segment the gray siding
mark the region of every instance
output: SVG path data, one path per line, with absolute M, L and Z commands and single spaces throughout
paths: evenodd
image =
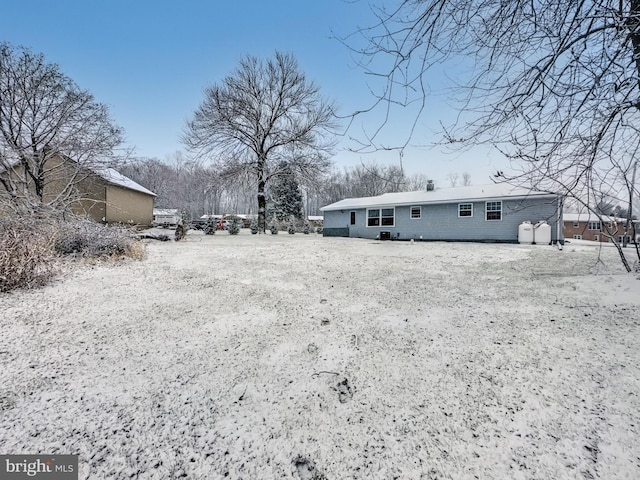
M 421 219 L 410 219 L 410 206 L 395 207 L 395 226 L 366 227 L 366 209 L 335 211 L 324 211 L 325 229 L 349 229 L 349 237 L 370 238 L 377 238 L 382 230 L 391 232 L 391 237 L 406 240 L 481 241 L 518 242 L 518 226 L 524 221 L 536 222 L 546 220 L 552 228 L 552 242 L 557 240 L 558 199 L 528 199 L 524 200 L 502 200 L 502 220 L 485 221 L 485 201 L 443 204 L 413 205 L 421 207 Z M 458 203 L 473 203 L 473 217 L 458 217 Z M 350 225 L 350 211 L 356 211 L 356 225 Z

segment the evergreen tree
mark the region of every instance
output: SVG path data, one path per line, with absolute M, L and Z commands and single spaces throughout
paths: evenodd
M 299 185 L 291 168 L 287 165 L 283 165 L 278 169 L 282 172 L 274 179 L 270 190 L 271 200 L 269 207 L 269 215 L 274 217 L 279 220 L 288 220 L 292 217 L 298 219 L 302 218 L 303 206 L 302 196 Z

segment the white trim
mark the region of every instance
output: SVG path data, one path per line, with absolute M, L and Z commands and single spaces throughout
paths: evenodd
M 410 219 L 414 220 L 423 218 L 422 217 L 422 207 L 418 205 L 416 205 L 410 207 Z M 413 217 L 413 209 L 415 209 L 415 208 L 419 209 L 418 212 L 418 216 Z
M 370 208 L 366 208 L 366 219 L 365 226 L 368 228 L 386 228 L 395 227 L 395 207 L 374 207 Z M 383 215 L 382 214 L 382 210 L 393 210 L 393 225 L 383 225 L 382 222 Z M 369 218 L 378 218 L 379 222 L 379 225 L 369 225 Z M 378 217 L 369 217 L 369 210 L 378 210 L 379 212 Z
M 474 207 L 473 209 L 474 204 L 471 202 L 464 202 L 458 204 L 458 210 L 457 208 L 458 214 L 458 218 L 473 218 L 474 214 Z M 460 215 L 460 207 L 463 205 L 470 205 L 470 215 Z
M 500 199 L 500 201 L 486 201 L 485 204 L 485 221 L 502 221 L 503 217 L 503 203 Z M 487 218 L 489 213 L 488 206 L 490 203 L 499 204 L 500 206 L 500 218 L 498 219 L 491 219 Z M 497 212 L 499 210 L 490 210 L 493 212 Z

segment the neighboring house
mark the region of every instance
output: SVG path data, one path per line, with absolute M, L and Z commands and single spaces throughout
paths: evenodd
M 599 217 L 591 213 L 563 213 L 564 229 L 564 236 L 568 239 L 574 239 L 585 240 L 608 243 L 610 240 L 609 235 L 613 235 L 619 243 L 624 243 L 623 239 L 626 229 L 626 219 L 622 218 L 603 215 Z
M 113 169 L 109 168 L 95 170 L 95 178 L 88 178 L 84 183 L 87 193 L 94 198 L 90 203 L 81 201 L 82 208 L 72 204 L 73 209 L 78 213 L 85 213 L 95 220 L 110 223 L 122 223 L 149 226 L 153 224 L 153 206 L 155 197 L 154 193 Z
M 153 209 L 153 224 L 156 226 L 177 226 L 182 218 L 180 214 L 178 209 Z
M 562 209 L 562 197 L 554 194 L 533 191 L 503 184 L 436 189 L 432 186 L 426 191 L 391 193 L 370 197 L 346 199 L 321 208 L 324 215 L 324 235 L 379 239 L 503 242 L 518 242 L 519 224 L 528 221 L 535 224 L 545 220 L 551 227 L 551 242 L 563 242 L 561 223 Z
M 307 218 L 308 223 L 312 226 L 315 227 L 322 227 L 324 218 L 323 216 L 311 215 L 310 214 Z
M 113 169 L 107 167 L 92 170 L 80 169 L 72 160 L 56 156 L 47 162 L 48 171 L 51 172 L 51 178 L 47 179 L 43 197 L 45 201 L 49 201 L 70 185 L 64 172 L 71 172 L 78 180 L 73 186 L 73 194 L 67 206 L 75 214 L 87 216 L 92 219 L 99 222 L 151 226 L 153 221 L 153 206 L 155 197 L 154 193 Z M 19 166 L 8 172 L 0 172 L 1 175 L 21 175 Z M 0 195 L 7 195 L 6 191 L 0 190 Z

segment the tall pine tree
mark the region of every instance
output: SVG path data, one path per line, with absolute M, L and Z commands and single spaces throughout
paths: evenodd
M 298 220 L 302 217 L 303 209 L 303 205 L 302 196 L 298 182 L 290 166 L 283 164 L 278 169 L 281 173 L 274 178 L 270 190 L 270 194 L 271 200 L 268 209 L 270 216 L 274 217 L 278 220 L 289 220 L 293 217 Z

